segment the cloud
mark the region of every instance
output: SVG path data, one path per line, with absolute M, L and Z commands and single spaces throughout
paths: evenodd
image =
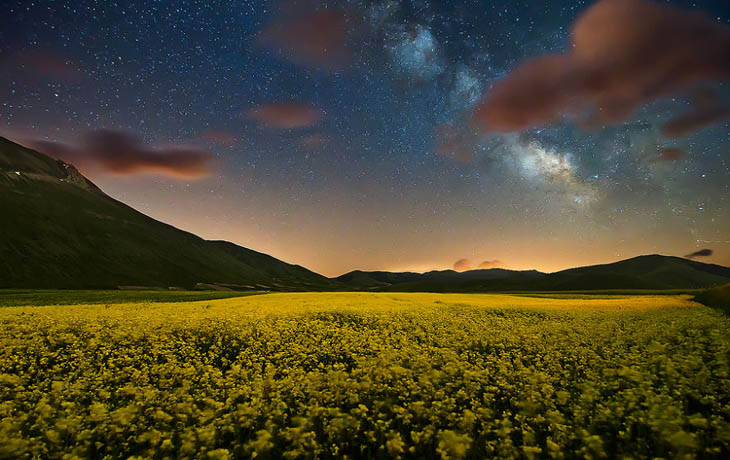
M 453 270 L 461 272 L 462 271 L 467 271 L 471 269 L 472 268 L 472 264 L 470 260 L 465 258 L 456 261 L 453 266 Z
M 590 124 L 613 123 L 627 119 L 641 105 L 664 96 L 670 95 L 704 81 L 721 81 L 730 78 L 730 28 L 700 14 L 647 0 L 600 0 L 579 17 L 573 26 L 571 52 L 561 55 L 552 55 L 529 60 L 505 78 L 494 85 L 475 112 L 474 119 L 480 126 L 499 131 L 516 131 L 557 121 L 562 115 L 579 115 L 587 109 L 592 111 Z
M 98 130 L 89 133 L 83 137 L 79 145 L 73 146 L 56 142 L 40 141 L 30 142 L 34 148 L 51 156 L 73 164 L 95 169 L 117 175 L 132 175 L 144 173 L 157 173 L 179 178 L 196 179 L 210 174 L 213 158 L 211 154 L 193 147 L 177 146 L 162 148 L 152 148 L 143 144 L 136 138 L 126 133 L 109 130 Z
M 685 151 L 679 148 L 673 147 L 664 147 L 659 149 L 659 160 L 666 161 L 675 161 L 680 159 L 686 155 Z
M 35 49 L 19 55 L 19 60 L 20 66 L 33 75 L 56 80 L 76 80 L 82 77 L 83 75 L 80 65 L 68 57 L 56 52 L 44 49 Z
M 348 16 L 344 10 L 329 9 L 310 12 L 292 17 L 281 18 L 262 31 L 259 37 L 261 43 L 276 50 L 282 55 L 296 64 L 328 71 L 334 71 L 344 69 L 351 60 L 351 54 L 346 45 L 348 22 Z
M 707 257 L 712 255 L 713 254 L 713 250 L 709 249 L 702 249 L 689 254 L 684 256 L 684 257 L 689 259 L 693 259 L 697 257 Z
M 669 138 L 679 138 L 691 133 L 704 127 L 721 121 L 730 117 L 730 107 L 717 106 L 715 106 L 697 109 L 693 112 L 676 117 L 665 124 L 662 128 L 662 134 Z
M 504 266 L 503 265 L 503 263 L 499 260 L 486 260 L 482 262 L 478 265 L 479 270 L 480 269 L 487 269 Z
M 201 139 L 210 142 L 221 145 L 227 146 L 231 146 L 235 145 L 238 141 L 237 137 L 231 133 L 226 131 L 218 130 L 203 130 L 200 134 Z
M 318 109 L 308 105 L 296 103 L 279 103 L 262 105 L 251 109 L 246 112 L 246 117 L 270 128 L 283 129 L 292 129 L 308 127 L 314 125 L 323 118 L 323 112 Z

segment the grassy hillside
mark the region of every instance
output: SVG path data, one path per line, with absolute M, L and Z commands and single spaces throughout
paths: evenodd
M 238 291 L 181 291 L 159 290 L 47 290 L 25 289 L 0 289 L 0 307 L 21 306 L 73 305 L 84 304 L 148 303 L 157 302 L 187 302 L 211 300 L 262 294 L 259 291 L 242 292 Z
M 260 281 L 259 286 L 266 287 L 276 290 L 287 290 L 291 289 L 302 290 L 343 289 L 341 284 L 309 270 L 301 266 L 285 263 L 269 255 L 245 248 L 226 241 L 207 241 L 207 246 L 225 254 L 248 267 L 254 267 L 266 277 L 266 281 Z
M 0 288 L 115 288 L 119 286 L 139 286 L 195 288 L 200 282 L 208 285 L 223 284 L 242 289 L 312 290 L 337 289 L 340 284 L 298 266 L 287 264 L 276 259 L 226 242 L 210 242 L 155 220 L 107 196 L 70 166 L 0 138 L 0 284 Z

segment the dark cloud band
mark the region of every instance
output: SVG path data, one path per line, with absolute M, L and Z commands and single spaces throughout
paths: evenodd
M 699 250 L 684 256 L 686 258 L 691 259 L 699 257 L 708 257 L 713 255 L 713 250 L 709 249 L 703 249 Z
M 30 142 L 34 148 L 56 158 L 85 167 L 94 168 L 117 175 L 133 175 L 143 173 L 155 173 L 182 178 L 194 179 L 203 177 L 211 173 L 213 158 L 211 154 L 197 148 L 182 146 L 155 149 L 145 145 L 138 139 L 127 133 L 109 130 L 97 130 L 89 133 L 83 137 L 79 145 L 73 146 L 57 142 L 39 141 Z
M 575 22 L 572 32 L 572 47 L 568 54 L 547 56 L 527 61 L 504 79 L 495 84 L 475 113 L 475 120 L 486 129 L 501 131 L 517 131 L 554 122 L 564 115 L 578 116 L 588 110 L 592 112 L 586 124 L 593 125 L 616 123 L 630 118 L 637 108 L 653 100 L 689 89 L 700 82 L 730 80 L 730 28 L 698 13 L 647 0 L 601 0 L 593 5 Z M 672 137 L 683 135 L 726 116 L 726 111 L 714 110 L 675 120 L 665 127 L 665 134 Z

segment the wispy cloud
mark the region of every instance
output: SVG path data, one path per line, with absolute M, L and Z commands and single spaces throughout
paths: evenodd
M 659 149 L 659 160 L 664 161 L 674 161 L 678 160 L 682 158 L 686 155 L 686 152 L 682 149 L 675 147 L 663 147 Z
M 699 257 L 708 257 L 713 255 L 713 250 L 709 249 L 702 249 L 686 255 L 684 257 L 689 259 L 693 259 Z
M 238 138 L 233 134 L 229 132 L 221 130 L 209 129 L 207 130 L 203 130 L 200 134 L 201 139 L 215 144 L 227 146 L 233 146 L 238 142 Z
M 70 57 L 62 53 L 48 49 L 43 49 L 39 48 L 26 51 L 24 53 L 17 55 L 18 65 L 32 76 L 46 78 L 56 80 L 77 80 L 83 76 L 83 72 L 80 64 Z
M 351 59 L 351 53 L 346 44 L 348 24 L 348 16 L 344 10 L 332 9 L 307 12 L 289 17 L 280 17 L 261 32 L 259 39 L 262 44 L 276 50 L 283 56 L 296 64 L 328 71 L 340 70 L 346 67 Z
M 478 266 L 479 269 L 487 269 L 499 267 L 503 266 L 503 263 L 499 260 L 494 259 L 496 260 L 486 260 L 480 263 Z
M 467 271 L 472 269 L 472 263 L 469 259 L 463 258 L 458 260 L 453 264 L 453 269 L 460 272 L 463 271 Z
M 277 103 L 275 104 L 266 104 L 248 110 L 245 114 L 248 119 L 254 120 L 263 125 L 270 128 L 281 129 L 291 129 L 302 128 L 312 126 L 319 122 L 324 116 L 322 111 L 312 106 L 299 103 Z
M 109 130 L 97 130 L 89 133 L 83 137 L 78 145 L 74 145 L 38 140 L 29 143 L 32 147 L 53 157 L 81 167 L 86 167 L 117 175 L 134 175 L 148 173 L 156 173 L 178 178 L 195 179 L 205 177 L 211 173 L 213 157 L 210 153 L 194 147 L 178 146 L 155 148 L 145 145 L 137 138 L 127 133 Z

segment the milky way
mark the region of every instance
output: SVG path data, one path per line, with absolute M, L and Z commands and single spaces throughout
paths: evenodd
M 0 135 L 57 155 L 83 152 L 80 168 L 106 192 L 152 216 L 208 238 L 227 239 L 333 276 L 352 269 L 431 269 L 485 265 L 550 270 L 650 253 L 684 255 L 711 248 L 700 260 L 730 265 L 730 126 L 727 119 L 730 91 L 724 77 L 642 101 L 628 116 L 586 124 L 576 117 L 559 117 L 513 130 L 487 129 L 474 122 L 474 113 L 493 89 L 533 57 L 571 53 L 571 26 L 594 2 L 462 1 L 378 1 L 286 2 L 146 1 L 112 2 L 79 0 L 75 2 L 10 2 L 0 22 Z M 661 2 L 701 14 L 723 34 L 730 23 L 730 3 L 708 0 Z M 127 164 L 82 147 L 100 133 L 127 139 L 136 149 L 121 155 Z

